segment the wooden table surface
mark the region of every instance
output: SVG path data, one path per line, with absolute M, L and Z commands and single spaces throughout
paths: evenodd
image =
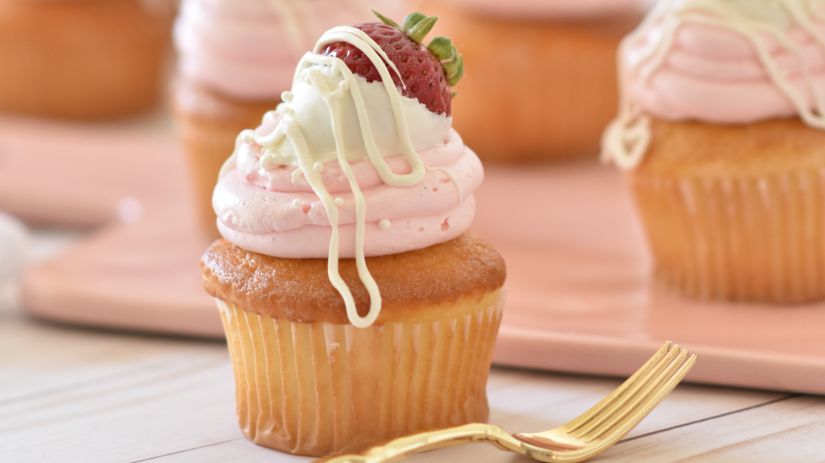
M 223 343 L 98 331 L 49 324 L 27 318 L 15 302 L 13 287 L 0 290 L 0 462 L 18 463 L 65 462 L 155 462 L 159 463 L 206 462 L 271 463 L 309 461 L 254 446 L 242 436 L 235 421 L 232 377 L 225 347 Z M 802 395 L 701 386 L 682 385 L 625 439 L 598 460 L 608 462 L 670 462 L 674 461 L 741 462 L 825 462 L 825 398 Z M 489 383 L 491 421 L 513 431 L 534 431 L 550 428 L 577 415 L 619 384 L 621 380 L 494 368 Z M 439 451 L 410 460 L 416 462 L 500 462 L 523 461 L 484 445 L 476 445 Z M 66 233 L 39 231 L 34 235 L 34 258 L 44 258 L 74 238 Z

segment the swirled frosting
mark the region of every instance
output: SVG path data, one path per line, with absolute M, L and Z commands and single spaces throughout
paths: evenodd
M 340 26 L 327 31 L 315 46 L 315 52 L 304 55 L 295 72 L 292 89 L 281 96 L 283 103 L 266 115 L 258 129 L 241 132 L 233 155 L 224 167 L 212 198 L 220 232 L 228 241 L 250 251 L 286 258 L 329 258 L 329 278 L 346 303 L 348 317 L 355 326 L 363 327 L 375 322 L 381 307 L 381 294 L 366 265 L 366 257 L 415 250 L 455 238 L 468 229 L 475 213 L 474 191 L 484 178 L 480 161 L 451 127 L 451 117 L 432 113 L 419 101 L 402 96 L 390 76 L 398 71 L 381 48 L 368 35 L 354 27 Z M 327 44 L 346 41 L 365 53 L 381 75 L 381 81 L 372 82 L 352 73 L 341 59 L 318 54 Z M 360 277 L 371 297 L 370 313 L 362 318 L 355 309 L 352 295 L 338 273 L 337 262 L 340 257 L 355 258 Z
M 649 141 L 647 115 L 672 120 L 699 120 L 712 123 L 746 123 L 771 118 L 798 115 L 811 126 L 825 129 L 825 1 L 815 0 L 662 0 L 637 30 L 627 37 L 620 48 L 620 74 L 624 102 L 622 113 L 605 134 L 604 155 L 624 168 L 633 168 L 641 161 Z
M 312 46 L 314 39 L 327 28 L 335 24 L 356 22 L 366 19 L 370 13 L 367 3 L 362 0 L 345 0 L 336 2 L 316 0 L 183 0 L 174 33 L 176 46 L 179 52 L 179 71 L 182 76 L 211 86 L 228 95 L 245 99 L 274 99 L 291 84 L 293 68 L 304 52 Z M 396 8 L 399 0 L 381 0 L 377 6 L 390 15 Z
M 475 212 L 473 192 L 483 180 L 483 170 L 479 159 L 464 145 L 456 132 L 451 130 L 442 141 L 418 153 L 428 169 L 420 183 L 409 188 L 385 185 L 368 159 L 352 163 L 354 176 L 364 196 L 366 229 L 364 252 L 366 256 L 384 255 L 419 249 L 455 238 L 469 228 Z M 213 201 L 221 234 L 234 244 L 251 251 L 286 258 L 327 258 L 332 229 L 324 204 L 305 181 L 299 167 L 282 165 L 271 169 L 262 169 L 259 165 L 264 154 L 261 147 L 253 143 L 241 143 L 236 168 L 222 177 L 215 190 Z M 338 209 L 341 246 L 339 252 L 340 257 L 355 257 L 355 235 L 356 219 L 355 200 L 347 179 L 339 164 L 333 160 L 325 164 L 321 173 L 326 190 L 332 195 Z M 401 155 L 386 159 L 393 172 L 409 173 L 409 165 Z M 262 134 L 271 133 L 278 121 L 278 114 L 258 130 Z
M 449 0 L 450 3 L 463 8 L 469 8 L 488 13 L 508 16 L 531 17 L 539 16 L 546 17 L 571 18 L 606 17 L 612 15 L 639 12 L 650 3 L 650 0 L 518 0 Z

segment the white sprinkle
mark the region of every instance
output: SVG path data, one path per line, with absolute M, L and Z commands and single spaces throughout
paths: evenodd
M 391 225 L 391 221 L 388 219 L 384 218 L 379 221 L 378 225 L 379 229 L 384 230 L 385 230 L 389 229 Z
M 265 150 L 259 161 L 259 167 L 266 170 L 271 168 L 282 163 L 283 160 L 279 153 L 269 150 Z
M 344 199 L 341 197 L 339 196 L 334 198 L 334 203 L 339 206 L 343 205 L 344 203 Z
M 293 97 L 293 93 L 289 91 L 283 91 L 281 95 L 281 100 L 284 102 L 288 103 L 292 101 Z
M 322 172 L 324 168 L 324 164 L 322 162 L 318 161 L 316 161 L 313 165 L 313 170 L 317 172 Z
M 300 185 L 306 184 L 306 182 L 303 173 L 300 169 L 294 169 L 291 174 L 291 182 L 294 184 L 302 184 Z

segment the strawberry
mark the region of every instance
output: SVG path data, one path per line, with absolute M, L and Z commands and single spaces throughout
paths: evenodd
M 390 73 L 396 86 L 404 96 L 416 99 L 427 107 L 433 113 L 450 115 L 452 93 L 450 87 L 456 84 L 463 74 L 463 58 L 456 50 L 449 38 L 436 37 L 426 46 L 421 43 L 437 21 L 437 17 L 428 17 L 420 13 L 413 13 L 407 16 L 402 26 L 376 12 L 375 13 L 381 22 L 362 23 L 354 26 L 364 32 L 377 43 L 395 65 L 400 73 L 401 80 L 391 68 Z M 346 42 L 337 42 L 328 45 L 322 50 L 322 54 L 341 58 L 353 73 L 363 77 L 369 82 L 381 81 L 380 74 L 363 52 Z

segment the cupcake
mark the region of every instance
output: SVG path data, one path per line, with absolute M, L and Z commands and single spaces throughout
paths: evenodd
M 456 43 L 462 49 L 469 73 L 461 87 L 462 98 L 455 100 L 456 128 L 483 159 L 501 161 L 556 160 L 587 157 L 598 158 L 600 134 L 616 113 L 618 104 L 615 55 L 620 39 L 635 26 L 643 15 L 642 0 L 544 0 L 427 0 L 442 17 L 444 26 L 449 28 Z
M 502 311 L 505 265 L 497 251 L 467 232 L 475 212 L 474 192 L 484 177 L 480 161 L 451 127 L 451 87 L 462 75 L 460 56 L 447 38 L 437 37 L 422 45 L 436 18 L 414 13 L 399 25 L 380 15 L 382 21 L 330 28 L 299 62 L 292 85 L 275 111 L 267 113 L 258 129 L 243 131 L 215 187 L 213 203 L 222 237 L 205 252 L 201 265 L 206 291 L 218 300 L 235 374 L 238 416 L 242 430 L 255 443 L 291 453 L 320 456 L 353 451 L 406 434 L 488 419 L 485 386 Z
M 172 2 L 137 0 L 64 0 L 54 1 L 6 0 L 0 4 L 0 111 L 47 117 L 94 120 L 124 117 L 147 111 L 156 106 L 162 93 L 163 71 L 167 60 L 173 14 Z
M 661 1 L 639 28 L 627 37 L 621 48 L 623 105 L 620 115 L 604 135 L 604 157 L 627 172 L 655 262 L 656 276 L 669 286 L 693 297 L 719 300 L 787 304 L 818 300 L 825 298 L 825 231 L 824 198 L 825 94 L 825 3 L 796 0 L 771 1 L 735 0 Z
M 282 92 L 290 88 L 295 66 L 305 51 L 311 47 L 319 34 L 335 24 L 348 23 L 369 17 L 370 12 L 366 5 L 358 2 L 328 0 L 302 1 L 280 0 L 183 0 L 175 28 L 175 41 L 179 56 L 179 68 L 174 101 L 178 125 L 189 167 L 198 212 L 205 229 L 214 232 L 215 217 L 211 209 L 211 193 L 220 167 L 233 151 L 235 139 L 240 131 L 257 124 L 264 113 L 276 105 Z M 380 0 L 381 6 L 390 11 L 401 0 Z

